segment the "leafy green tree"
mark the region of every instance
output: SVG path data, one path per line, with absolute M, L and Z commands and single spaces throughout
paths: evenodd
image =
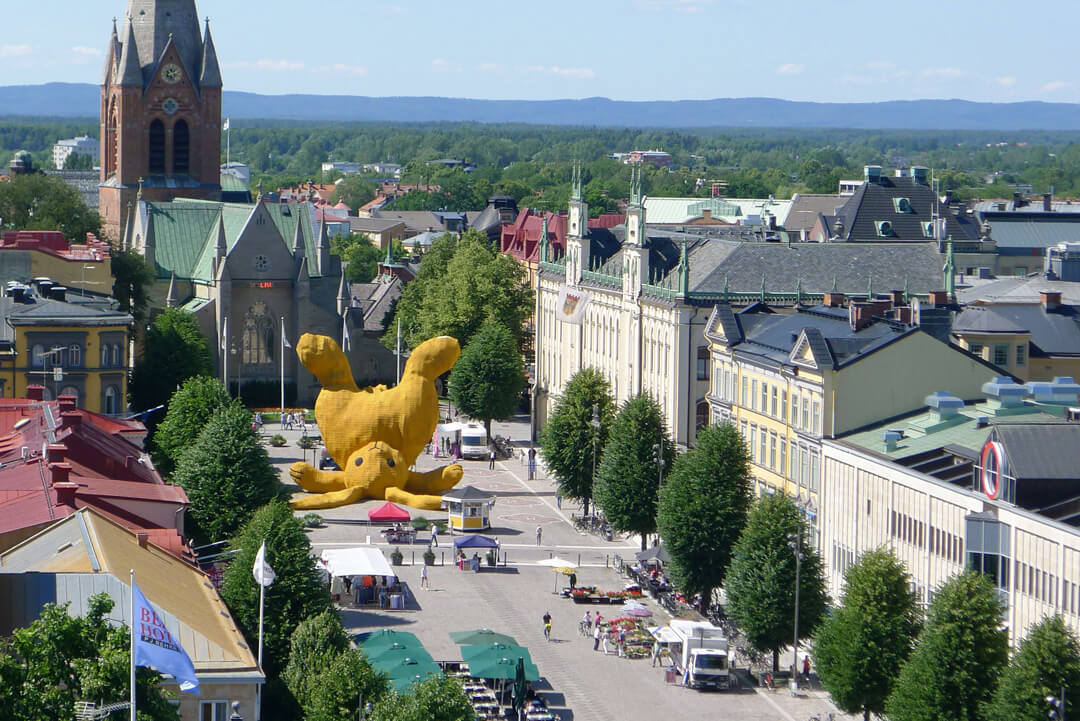
M 746 524 L 734 548 L 732 561 L 727 574 L 725 589 L 729 600 L 729 613 L 752 646 L 758 650 L 773 652 L 773 671 L 779 670 L 779 651 L 793 641 L 794 633 L 796 557 L 792 543 L 797 541 L 801 559 L 799 571 L 799 639 L 810 637 L 825 615 L 827 601 L 823 565 L 819 555 L 811 545 L 805 519 L 792 500 L 783 494 L 761 496 L 751 508 Z
M 524 373 L 522 357 L 512 334 L 496 320 L 487 320 L 464 348 L 450 375 L 450 397 L 455 406 L 469 417 L 483 420 L 489 440 L 492 420 L 504 420 L 510 417 L 519 405 L 520 397 L 527 383 Z
M 70 153 L 64 161 L 64 170 L 94 170 L 95 157 L 84 153 Z
M 309 703 L 303 708 L 305 721 L 348 721 L 357 716 L 360 703 L 376 703 L 388 695 L 390 687 L 386 677 L 374 669 L 359 649 L 349 649 L 331 658 L 327 666 L 315 682 Z
M 391 693 L 384 696 L 375 705 L 369 721 L 472 721 L 476 718 L 470 700 L 460 682 L 453 678 L 440 676 L 431 677 L 410 686 L 404 694 Z
M 395 310 L 395 315 L 382 342 L 392 349 L 396 343 L 396 320 L 401 319 L 404 338 L 410 348 L 430 338 L 441 335 L 449 335 L 457 338 L 464 348 L 486 320 L 496 319 L 513 334 L 518 346 L 522 348 L 524 323 L 533 311 L 533 293 L 525 282 L 522 268 L 516 261 L 493 248 L 485 236 L 470 228 L 459 240 L 439 239 L 422 259 L 418 277 L 406 286 Z
M 320 614 L 331 607 L 328 589 L 321 579 L 312 556 L 310 544 L 301 524 L 284 501 L 277 500 L 258 510 L 228 546 L 237 552 L 225 573 L 221 594 L 251 647 L 258 649 L 259 587 L 252 574 L 255 557 L 261 544 L 266 542 L 266 560 L 276 574 L 275 582 L 265 589 L 264 652 L 264 667 L 270 677 L 277 677 L 288 665 L 292 635 L 302 621 Z
M 329 609 L 319 614 L 303 620 L 291 634 L 289 659 L 281 676 L 300 707 L 306 709 L 311 700 L 313 691 L 335 658 L 349 649 L 349 639 L 335 610 Z
M 200 433 L 217 411 L 229 403 L 238 402 L 230 398 L 224 386 L 217 378 L 201 375 L 187 379 L 179 389 L 170 398 L 166 415 L 155 431 L 153 438 L 153 454 L 155 463 L 162 475 L 168 476 L 175 468 L 183 452 L 194 444 Z
M 619 411 L 612 424 L 596 474 L 594 493 L 598 507 L 602 509 L 609 523 L 619 531 L 640 534 L 642 551 L 646 548 L 648 534 L 655 533 L 659 490 L 662 467 L 670 468 L 674 459 L 674 447 L 668 435 L 660 406 L 649 396 L 642 394 L 628 400 Z M 662 466 L 656 457 L 657 449 L 653 446 L 662 446 Z
M 862 713 L 865 721 L 869 721 L 871 714 L 881 716 L 897 675 L 896 671 L 905 663 L 913 648 L 920 628 L 917 600 L 909 585 L 911 578 L 902 565 L 888 549 L 877 549 L 864 554 L 847 570 L 841 605 L 820 627 L 814 642 L 814 660 L 821 682 L 839 708 L 848 713 Z
M 36 173 L 22 175 L 14 175 L 9 181 L 0 185 L 0 218 L 3 222 L 3 227 L 10 230 L 43 230 L 60 231 L 69 242 L 84 243 L 88 232 L 101 237 L 101 217 L 88 208 L 79 193 L 61 179 Z
M 114 245 L 110 251 L 111 271 L 114 279 L 112 294 L 119 303 L 120 310 L 132 314 L 136 322 L 136 326 L 141 328 L 149 300 L 148 293 L 155 279 L 154 273 L 145 260 L 139 253 L 133 250 L 124 249 Z
M 1008 659 L 1007 631 L 1002 628 L 1004 609 L 993 583 L 981 574 L 966 572 L 952 578 L 941 586 L 930 605 L 924 630 L 908 661 L 902 666 L 892 692 L 886 702 L 885 711 L 890 721 L 978 721 L 983 718 L 980 707 L 990 699 Z
M 331 239 L 331 253 L 340 256 L 343 262 L 348 264 L 345 269 L 346 279 L 351 283 L 368 283 L 377 275 L 379 263 L 385 258 L 385 254 L 376 247 L 368 236 L 364 234 L 351 234 L 347 235 L 338 235 Z
M 562 496 L 579 501 L 583 504 L 583 513 L 587 515 L 593 495 L 594 470 L 600 453 L 605 446 L 615 413 L 615 408 L 609 385 L 603 375 L 594 367 L 586 367 L 574 374 L 567 383 L 540 435 L 540 451 L 546 466 L 557 482 Z M 600 423 L 598 429 L 591 426 L 593 407 L 597 408 Z
M 184 488 L 190 501 L 185 529 L 196 545 L 200 545 L 228 539 L 250 520 L 255 511 L 282 493 L 277 474 L 251 426 L 251 415 L 238 403 L 230 403 L 217 410 L 193 443 L 181 453 L 171 480 Z
M 708 608 L 714 588 L 722 586 L 730 563 L 732 550 L 745 524 L 752 497 L 749 453 L 743 440 L 732 423 L 704 427 L 698 431 L 696 447 L 676 459 L 670 474 L 665 477 L 661 490 L 657 526 L 671 559 L 670 570 L 677 586 L 689 594 L 700 593 L 704 610 Z
M 129 387 L 131 406 L 137 410 L 147 410 L 167 403 L 169 399 L 186 379 L 200 375 L 214 375 L 214 365 L 210 350 L 193 314 L 178 308 L 169 308 L 156 318 L 147 332 L 142 355 L 136 359 Z
M 1058 718 L 1068 718 L 1075 712 L 1080 712 L 1080 702 L 1073 699 L 1080 690 L 1080 645 L 1061 617 L 1056 615 L 1045 619 L 1033 626 L 1001 676 L 991 701 L 982 709 L 982 717 L 988 721 L 1044 721 L 1047 717 L 1048 705 L 1045 698 L 1052 696 L 1060 699 L 1064 688 L 1066 709 Z
M 356 175 L 352 175 L 344 178 L 336 184 L 336 188 L 329 201 L 334 204 L 343 202 L 355 212 L 364 205 L 374 199 L 376 192 L 375 184 Z
M 69 616 L 66 605 L 46 604 L 38 619 L 25 628 L 16 629 L 10 638 L 0 641 L 0 721 L 50 721 L 75 718 L 75 701 L 112 702 L 129 699 L 130 634 L 127 626 L 114 626 L 107 618 L 115 603 L 104 593 L 89 598 L 87 614 L 83 617 Z M 160 687 L 161 675 L 149 668 L 136 667 L 136 700 L 139 719 L 143 721 L 178 721 L 177 709 L 169 703 L 169 695 Z

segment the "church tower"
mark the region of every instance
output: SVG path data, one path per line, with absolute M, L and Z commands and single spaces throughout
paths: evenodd
M 568 285 L 576 286 L 582 278 L 583 271 L 591 270 L 591 245 L 588 236 L 588 206 L 583 197 L 582 181 L 583 168 L 581 164 L 575 161 L 572 172 L 572 191 L 569 206 L 568 229 L 566 240 L 566 281 Z
M 118 31 L 116 20 L 105 54 L 106 60 L 101 88 L 100 125 L 101 144 L 99 201 L 106 237 L 118 238 L 126 220 L 126 208 L 135 201 L 140 188 L 144 200 L 168 201 L 176 197 L 220 200 L 221 110 L 222 78 L 208 22 L 201 33 L 194 0 L 130 0 Z

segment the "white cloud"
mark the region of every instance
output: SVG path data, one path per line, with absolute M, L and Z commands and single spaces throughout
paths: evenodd
M 365 75 L 369 72 L 366 67 L 339 63 L 321 66 L 315 69 L 314 72 L 325 73 L 342 73 L 358 75 Z
M 243 61 L 228 63 L 225 66 L 234 69 L 251 70 L 272 71 L 276 72 L 287 71 L 299 71 L 305 69 L 305 63 L 302 61 L 293 61 L 282 59 L 275 60 L 269 59 L 261 59 L 256 61 Z
M 595 71 L 590 68 L 571 68 L 556 66 L 533 65 L 518 68 L 519 72 L 530 73 L 541 73 L 557 75 L 577 79 L 591 79 L 595 77 Z
M 461 72 L 463 68 L 460 64 L 450 62 L 442 58 L 437 58 L 432 61 L 431 65 L 434 72 Z
M 29 55 L 32 51 L 32 47 L 28 44 L 23 44 L 19 45 L 6 45 L 0 46 L 0 58 L 9 57 L 15 57 Z
M 803 64 L 791 63 L 787 63 L 778 67 L 775 72 L 782 75 L 788 75 L 799 74 L 803 72 L 804 68 Z
M 906 70 L 902 70 L 898 71 L 895 71 L 888 76 L 892 79 L 903 79 L 907 78 L 911 76 L 911 72 Z
M 869 77 L 861 75 L 849 74 L 845 74 L 837 79 L 837 82 L 842 85 L 869 85 L 873 81 Z
M 1009 76 L 1005 76 L 997 78 L 996 82 L 1000 85 L 1006 87 L 1010 87 L 1016 84 L 1017 80 L 1015 77 Z
M 86 56 L 99 56 L 102 54 L 100 50 L 95 48 L 83 46 L 76 46 L 71 49 L 75 54 Z
M 873 61 L 866 64 L 866 69 L 877 70 L 889 70 L 896 67 L 894 63 L 886 61 Z
M 1056 80 L 1057 81 L 1052 81 L 1045 84 L 1040 88 L 1041 92 L 1054 92 L 1065 88 L 1070 84 L 1064 81 Z
M 922 71 L 922 76 L 943 79 L 953 79 L 963 77 L 967 75 L 967 71 L 953 67 L 942 67 L 938 68 L 927 68 Z
M 482 72 L 503 72 L 507 70 L 507 68 L 504 64 L 489 62 L 491 63 L 484 63 L 478 66 L 478 70 Z

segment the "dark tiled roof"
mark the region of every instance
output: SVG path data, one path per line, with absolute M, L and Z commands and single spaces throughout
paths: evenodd
M 844 204 L 848 197 L 832 194 L 810 194 L 796 193 L 792 200 L 792 204 L 784 223 L 784 228 L 790 233 L 798 233 L 801 229 L 812 230 L 816 223 L 819 215 L 833 216 L 838 208 Z
M 1052 247 L 1060 243 L 1080 241 L 1080 215 L 1072 214 L 1058 217 L 1047 213 L 1049 217 L 1034 219 L 1022 217 L 1014 218 L 996 217 L 991 219 L 991 235 L 999 249 L 1016 248 L 1020 249 L 1045 248 Z
M 1001 303 L 985 306 L 971 306 L 964 309 L 955 319 L 952 330 L 957 333 L 1022 333 L 1026 331 L 1031 333 L 1032 355 L 1080 355 L 1080 313 L 1076 306 L 1062 306 L 1048 312 L 1039 303 L 1009 304 Z
M 924 223 L 931 221 L 935 202 L 935 194 L 928 186 L 916 183 L 909 177 L 883 177 L 876 183 L 864 183 L 833 216 L 826 216 L 830 234 L 838 217 L 844 225 L 843 240 L 865 241 L 886 240 L 878 232 L 877 221 L 888 221 L 892 227 L 891 241 L 925 242 L 928 236 L 924 231 Z M 944 237 L 952 236 L 955 240 L 976 239 L 974 224 L 962 224 L 943 205 L 938 208 L 946 223 Z M 912 213 L 898 212 L 895 200 L 907 197 Z
M 1070 423 L 1003 423 L 995 426 L 994 435 L 1005 447 L 1008 466 L 1013 476 L 1018 479 L 1046 479 L 1075 480 L 1080 474 L 1080 424 Z

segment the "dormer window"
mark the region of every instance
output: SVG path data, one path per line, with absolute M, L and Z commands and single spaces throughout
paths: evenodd
M 902 214 L 913 214 L 914 210 L 909 199 L 905 197 L 893 198 L 895 211 Z
M 878 237 L 892 237 L 894 234 L 892 224 L 888 221 L 875 221 L 875 225 Z
M 922 223 L 921 222 L 922 233 L 925 238 L 933 238 L 934 234 L 933 221 L 927 221 Z

